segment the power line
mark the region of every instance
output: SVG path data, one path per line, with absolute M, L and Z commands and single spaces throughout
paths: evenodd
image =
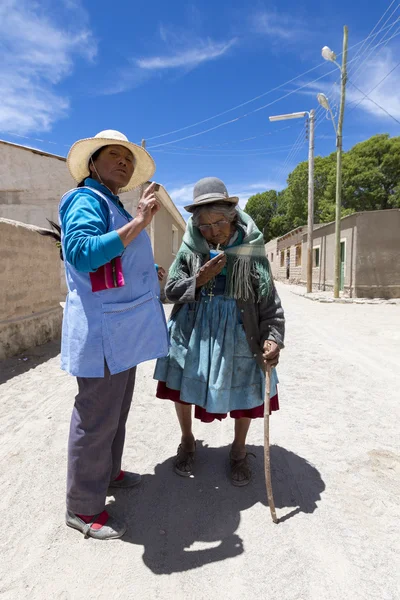
M 240 108 L 258 100 L 274 92 L 304 76 L 324 65 L 325 61 L 316 66 L 285 82 L 274 88 L 236 106 L 219 113 L 213 116 L 183 127 L 158 135 L 146 138 L 148 141 L 165 137 L 193 128 L 225 115 Z M 351 50 L 364 43 L 370 36 L 348 48 Z M 377 32 L 378 34 L 386 28 L 384 27 Z M 341 52 L 337 56 L 341 56 Z
M 269 103 L 251 111 L 243 115 L 238 116 L 233 119 L 226 121 L 208 129 L 174 140 L 151 146 L 149 146 L 149 149 L 153 149 L 164 146 L 169 145 L 176 143 L 202 135 L 210 132 L 248 117 L 249 116 L 267 108 L 288 97 L 296 93 L 314 83 L 326 77 L 331 73 L 335 72 L 335 69 L 324 74 L 318 78 L 309 83 L 304 84 L 298 88 L 295 89 Z
M 232 157 L 243 158 L 243 154 L 228 154 L 230 153 L 224 154 L 203 154 L 183 152 L 184 153 L 171 151 L 169 150 L 157 149 L 153 151 L 163 154 L 185 156 L 193 157 L 194 156 L 207 158 L 210 157 Z M 286 146 L 285 149 L 257 152 L 250 154 L 245 154 L 246 158 L 247 157 L 276 154 L 278 153 L 285 152 L 289 146 Z
M 350 74 L 354 80 L 355 81 L 356 81 L 360 78 L 361 74 L 359 72 L 362 67 L 368 60 L 374 52 L 375 48 L 374 47 L 369 50 L 369 52 L 361 63 L 353 72 L 350 72 Z M 385 47 L 390 40 L 392 38 L 388 38 L 385 42 L 385 39 L 388 34 L 391 30 L 400 20 L 400 18 L 397 18 L 390 26 L 388 30 L 385 34 L 381 39 L 380 41 L 380 45 L 384 44 L 383 45 L 383 47 Z M 357 77 L 353 77 L 357 74 L 355 73 L 359 73 Z M 380 48 L 381 51 L 383 48 Z M 397 6 L 396 9 L 394 10 L 397 10 Z
M 149 150 L 173 144 L 205 134 L 225 126 L 239 121 L 249 116 L 267 108 L 288 97 L 317 82 L 331 74 L 337 71 L 335 69 L 328 72 L 315 79 L 311 82 L 305 84 L 293 90 L 269 103 L 242 115 L 229 120 L 207 129 L 184 137 L 148 147 Z M 391 39 L 396 36 L 392 36 Z M 349 64 L 353 61 L 349 61 Z M 380 45 L 379 43 L 376 47 Z
M 288 145 L 276 146 L 264 148 L 263 147 L 253 148 L 237 148 L 239 149 L 231 148 L 220 149 L 210 148 L 202 148 L 174 146 L 170 146 L 169 149 L 176 151 L 185 150 L 189 152 L 201 152 L 206 156 L 211 152 L 217 153 L 216 156 L 218 156 L 218 153 L 231 152 L 237 153 L 241 155 L 246 154 L 252 155 L 251 153 L 269 150 L 278 149 L 287 149 L 292 147 L 292 143 Z M 203 155 L 203 154 L 196 154 L 199 155 Z
M 397 123 L 400 125 L 400 121 L 395 117 L 388 111 L 369 96 L 369 94 L 379 86 L 400 64 L 400 61 L 385 78 L 367 94 L 365 93 L 361 90 L 351 81 L 348 82 L 354 87 L 364 96 L 352 110 L 354 110 L 358 105 L 362 103 L 364 99 L 367 99 L 383 111 L 391 118 Z
M 204 149 L 212 149 L 220 147 L 249 141 L 253 141 L 253 140 L 271 136 L 282 131 L 293 128 L 295 125 L 287 125 L 287 126 L 277 129 L 268 132 L 260 135 L 243 138 L 239 140 L 235 140 L 227 141 L 216 144 L 203 145 L 199 146 L 183 147 L 181 146 L 175 148 L 179 149 L 191 150 Z
M 377 32 L 373 37 L 373 33 L 379 24 L 383 19 L 389 11 L 395 2 L 397 0 L 392 0 L 391 4 L 389 6 L 383 14 L 379 20 L 369 34 L 369 35 L 365 40 L 362 45 L 358 50 L 354 58 L 357 58 L 361 53 L 364 46 L 368 39 L 369 38 L 371 38 L 370 42 L 367 45 L 366 49 L 364 51 L 364 55 L 368 50 L 368 49 L 373 41 L 373 39 L 375 39 L 379 32 Z M 398 6 L 397 6 L 395 10 L 389 18 L 389 20 L 396 10 L 397 10 Z M 387 21 L 383 24 L 386 25 Z
M 161 146 L 173 144 L 181 141 L 202 135 L 226 125 L 240 120 L 252 114 L 264 109 L 312 84 L 335 71 L 333 70 L 309 83 L 302 86 L 268 104 L 258 108 L 246 114 L 220 124 L 216 126 L 189 136 L 168 142 L 165 144 L 159 144 L 148 148 L 153 149 Z M 218 117 L 256 100 L 273 92 L 294 81 L 320 67 L 324 62 L 273 89 L 268 91 L 261 95 L 226 111 L 197 123 L 177 130 L 147 139 L 154 139 L 172 134 L 190 128 Z M 4 131 L 3 133 L 23 139 L 54 145 L 57 145 L 70 148 L 71 144 L 65 144 L 48 140 L 26 136 L 12 132 Z M 351 46 L 350 50 L 362 44 L 372 37 L 375 39 L 377 35 L 383 31 L 392 29 L 394 24 L 400 20 L 398 18 L 395 22 L 382 28 L 373 35 L 369 34 L 365 39 Z M 389 42 L 400 34 L 400 27 L 393 35 L 384 42 L 382 41 L 373 47 L 371 51 L 379 47 L 383 44 L 386 46 Z M 263 136 L 254 136 L 251 138 L 247 138 L 238 141 L 247 141 L 254 138 Z M 385 13 L 386 14 L 395 1 L 393 0 L 391 4 Z M 349 63 L 349 64 L 357 59 L 357 54 Z M 321 107 L 318 106 L 316 118 Z M 316 123 L 316 128 L 321 122 Z M 223 143 L 229 145 L 230 142 Z M 383 17 L 380 18 L 379 24 Z M 374 31 L 375 27 L 371 33 Z

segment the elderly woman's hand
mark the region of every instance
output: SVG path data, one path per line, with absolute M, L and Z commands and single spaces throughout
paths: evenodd
M 263 352 L 263 356 L 265 364 L 270 367 L 275 367 L 279 362 L 280 349 L 277 343 L 271 340 L 268 340 L 264 342 Z
M 157 185 L 154 181 L 145 191 L 138 205 L 137 210 L 137 218 L 141 220 L 144 226 L 147 227 L 150 223 L 155 215 L 160 209 L 160 204 L 155 194 L 155 190 Z
M 206 284 L 215 277 L 222 271 L 226 264 L 226 254 L 222 253 L 216 256 L 212 259 L 203 265 L 200 270 L 196 277 L 196 287 L 200 287 Z

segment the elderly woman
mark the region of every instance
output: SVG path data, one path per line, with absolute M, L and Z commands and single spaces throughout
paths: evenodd
M 157 397 L 174 400 L 182 435 L 174 465 L 175 473 L 184 476 L 192 475 L 195 453 L 195 440 L 192 430 L 192 416 L 191 405 L 195 404 L 195 417 L 205 422 L 225 418 L 228 412 L 235 421 L 235 434 L 230 452 L 231 480 L 235 486 L 246 486 L 251 478 L 245 443 L 251 420 L 264 415 L 265 365 L 276 366 L 284 340 L 284 316 L 279 297 L 274 286 L 265 254 L 263 237 L 250 217 L 237 207 L 238 197 L 229 197 L 225 184 L 217 178 L 204 178 L 194 186 L 194 203 L 184 208 L 191 213 L 182 245 L 170 270 L 165 290 L 167 299 L 175 304 L 169 324 L 171 343 L 169 356 L 158 360 L 154 377 L 158 380 Z M 275 369 L 273 370 L 271 410 L 278 410 Z
M 155 165 L 150 155 L 119 132 L 108 130 L 73 144 L 67 159 L 68 168 L 79 187 L 66 193 L 61 200 L 59 210 L 62 245 L 68 291 L 63 321 L 61 361 L 63 369 L 77 377 L 78 390 L 71 420 L 68 450 L 67 501 L 66 524 L 89 537 L 100 539 L 119 538 L 127 528 L 104 509 L 108 488 L 130 488 L 140 483 L 140 475 L 121 470 L 126 424 L 134 389 L 136 365 L 144 361 L 165 356 L 168 350 L 168 336 L 163 310 L 159 300 L 159 287 L 150 240 L 145 230 L 160 207 L 154 192 L 154 184 L 148 187 L 141 200 L 134 218 L 125 210 L 118 195 L 146 183 L 154 173 Z

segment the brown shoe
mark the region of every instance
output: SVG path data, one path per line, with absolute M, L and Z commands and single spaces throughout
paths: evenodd
M 230 452 L 229 457 L 230 461 L 231 479 L 231 483 L 236 486 L 241 487 L 248 485 L 251 481 L 252 473 L 248 463 L 248 457 L 251 456 L 255 457 L 254 453 L 247 453 L 243 458 L 239 459 L 232 458 L 232 452 Z
M 178 448 L 176 457 L 174 463 L 174 471 L 179 475 L 184 477 L 188 477 L 192 476 L 192 471 L 194 462 L 195 452 L 186 452 L 183 448 L 181 443 Z

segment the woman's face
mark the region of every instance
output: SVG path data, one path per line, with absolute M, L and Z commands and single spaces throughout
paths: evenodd
M 134 158 L 132 152 L 123 146 L 117 145 L 110 145 L 103 148 L 98 157 L 94 161 L 95 171 L 90 163 L 91 174 L 95 176 L 97 171 L 98 176 L 105 185 L 110 188 L 112 192 L 117 193 L 120 188 L 124 187 L 129 183 L 134 171 Z
M 219 244 L 223 246 L 227 244 L 232 235 L 233 226 L 226 218 L 222 213 L 214 212 L 202 212 L 199 218 L 198 227 L 202 235 L 207 241 L 215 246 Z

